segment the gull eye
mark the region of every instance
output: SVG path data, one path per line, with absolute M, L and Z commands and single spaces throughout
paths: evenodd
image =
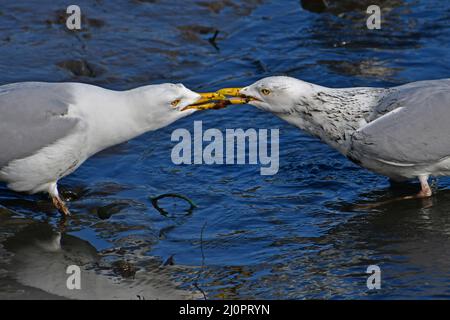
M 174 108 L 175 107 L 179 104 L 181 100 L 179 99 L 177 99 L 173 101 L 172 100 L 171 104 Z
M 268 89 L 264 89 L 266 88 L 262 89 L 261 88 L 261 93 L 264 95 L 268 95 L 272 92 Z

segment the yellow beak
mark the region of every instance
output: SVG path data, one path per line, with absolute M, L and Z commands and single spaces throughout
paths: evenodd
M 250 102 L 251 101 L 259 101 L 258 99 L 250 96 L 245 95 L 240 92 L 242 88 L 224 88 L 219 90 L 218 89 L 217 93 L 225 96 L 237 97 L 235 98 L 229 98 L 230 102 L 231 100 L 235 101 L 231 103 L 235 104 L 246 104 Z
M 245 97 L 244 95 L 240 94 L 240 90 L 243 88 L 225 88 L 218 90 L 217 93 L 226 96 L 241 97 Z
M 218 100 L 225 100 L 226 98 L 223 94 L 216 92 L 209 92 L 207 93 L 200 93 L 198 94 L 202 97 L 194 104 L 200 104 Z
M 202 97 L 194 103 L 190 105 L 183 108 L 182 111 L 192 109 L 200 110 L 217 109 L 221 109 L 231 104 L 242 104 L 247 103 L 243 99 L 227 98 L 226 95 L 220 92 L 221 90 L 216 92 L 200 93 L 198 94 Z

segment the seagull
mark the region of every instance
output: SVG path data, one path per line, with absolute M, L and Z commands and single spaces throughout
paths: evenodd
M 162 128 L 199 110 L 214 109 L 218 104 L 210 101 L 221 97 L 214 93 L 196 93 L 179 84 L 169 83 L 145 86 L 125 91 L 115 91 L 88 84 L 74 83 L 23 82 L 0 86 L 0 182 L 4 182 L 13 191 L 30 193 L 47 192 L 50 196 L 55 207 L 66 217 L 70 212 L 58 193 L 58 180 L 72 173 L 87 159 L 102 150 L 134 138 L 146 132 Z
M 239 98 L 233 104 L 247 103 L 265 111 L 270 112 L 293 125 L 320 139 L 355 163 L 374 172 L 388 177 L 394 181 L 404 181 L 418 178 L 421 186 L 420 192 L 411 196 L 402 197 L 402 199 L 427 198 L 433 194 L 427 180 L 432 176 L 450 176 L 450 79 L 420 81 L 389 88 L 358 87 L 352 88 L 330 88 L 283 76 L 276 76 L 262 79 L 249 86 L 242 88 L 223 88 L 216 93 Z

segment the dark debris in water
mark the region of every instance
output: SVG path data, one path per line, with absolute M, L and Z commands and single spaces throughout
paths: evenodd
M 217 38 L 220 31 L 218 30 L 217 29 L 214 33 L 214 34 L 210 39 L 209 37 L 208 41 L 217 51 L 220 51 L 220 49 L 217 44 Z
M 227 5 L 234 5 L 232 1 L 226 0 L 224 1 L 199 1 L 197 4 L 202 7 L 203 7 L 216 14 L 220 13 Z
M 184 200 L 189 203 L 190 207 L 186 210 L 186 215 L 190 215 L 195 208 L 197 208 L 196 204 L 191 200 L 185 196 L 178 194 L 171 193 L 167 194 L 164 194 L 151 198 L 150 199 L 154 208 L 162 215 L 164 216 L 168 216 L 171 214 L 159 206 L 158 201 L 164 198 L 178 198 Z
M 212 45 L 217 49 L 216 40 L 219 31 L 215 27 L 200 25 L 194 24 L 196 25 L 187 25 L 176 27 L 181 33 L 182 38 L 189 41 L 198 42 L 204 42 L 205 40 L 202 36 L 212 34 L 212 36 L 206 40 Z
M 120 212 L 124 209 L 130 206 L 129 205 L 128 203 L 113 203 L 100 207 L 96 208 L 96 212 L 98 217 L 103 220 L 109 219 L 111 216 Z
M 82 187 L 73 187 L 70 189 L 65 189 L 65 188 L 60 190 L 60 193 L 62 197 L 65 201 L 75 201 L 81 199 L 86 193 L 86 189 L 85 189 Z
M 174 225 L 170 225 L 170 226 L 165 227 L 160 230 L 159 233 L 159 237 L 157 237 L 161 240 L 165 239 L 166 238 L 166 234 L 174 229 L 175 227 Z
M 115 274 L 119 275 L 124 278 L 134 278 L 137 270 L 135 266 L 131 263 L 127 261 L 123 260 L 118 260 L 120 261 L 115 261 L 113 264 L 113 271 Z
M 172 255 L 164 262 L 163 266 L 171 266 L 175 265 L 174 255 Z
M 186 26 L 181 26 L 177 27 L 180 31 L 188 33 L 194 33 L 203 34 L 203 35 L 215 32 L 217 30 L 213 27 L 212 27 L 201 25 L 184 25 Z
M 323 0 L 300 0 L 302 8 L 311 12 L 317 13 L 321 13 L 325 11 L 327 8 L 327 2 Z
M 83 59 L 77 60 L 67 60 L 56 63 L 58 64 L 56 65 L 70 72 L 73 76 L 86 77 L 95 78 L 103 73 L 103 69 Z

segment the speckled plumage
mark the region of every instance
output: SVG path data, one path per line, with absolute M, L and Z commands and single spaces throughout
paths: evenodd
M 323 87 L 288 77 L 268 77 L 240 90 L 242 94 L 256 98 L 250 103 L 261 109 L 271 112 L 292 124 L 319 138 L 359 165 L 378 173 L 385 175 L 395 180 L 401 180 L 419 177 L 424 185 L 428 176 L 450 175 L 450 79 L 422 81 L 390 88 L 352 88 L 336 89 Z M 262 92 L 265 87 L 271 93 L 265 96 Z

